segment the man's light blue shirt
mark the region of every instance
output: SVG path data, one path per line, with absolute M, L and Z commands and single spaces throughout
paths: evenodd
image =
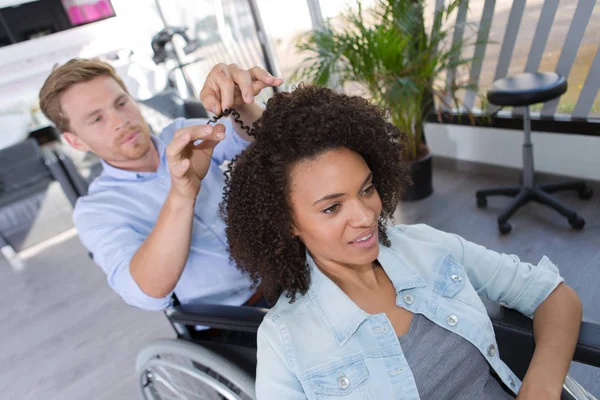
M 160 310 L 169 305 L 171 294 L 163 298 L 154 298 L 147 295 L 140 289 L 130 274 L 129 265 L 133 256 L 152 230 L 170 189 L 170 177 L 165 152 L 166 146 L 172 139 L 177 130 L 190 125 L 205 124 L 208 120 L 196 119 L 185 120 L 181 118 L 175 120 L 158 135 L 152 138 L 160 157 L 160 164 L 156 172 L 136 172 L 119 169 L 103 162 L 103 172 L 90 186 L 88 194 L 77 201 L 73 216 L 81 241 L 93 255 L 95 261 L 106 273 L 109 285 L 129 304 L 147 310 Z M 215 148 L 207 175 L 204 179 L 196 201 L 190 250 L 187 262 L 174 292 L 183 305 L 197 302 L 242 305 L 253 293 L 250 280 L 230 262 L 225 233 L 225 226 L 218 213 L 218 206 L 222 199 L 224 183 L 223 165 L 248 146 L 248 142 L 239 137 L 233 128 L 230 119 L 219 121 L 226 126 L 226 138 Z

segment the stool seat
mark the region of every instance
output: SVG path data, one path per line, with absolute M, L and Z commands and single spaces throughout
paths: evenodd
M 533 146 L 531 140 L 531 130 L 530 105 L 544 102 L 558 98 L 567 90 L 567 83 L 564 77 L 552 72 L 548 73 L 541 73 L 524 73 L 514 76 L 501 79 L 493 83 L 492 87 L 486 95 L 490 103 L 499 106 L 506 106 L 523 107 L 524 140 L 522 153 L 523 161 L 522 179 L 520 186 L 515 186 L 478 190 L 476 194 L 478 207 L 486 207 L 488 196 L 509 196 L 514 198 L 508 207 L 497 219 L 499 231 L 503 234 L 509 233 L 512 228 L 508 221 L 514 213 L 527 203 L 533 201 L 552 208 L 568 219 L 569 224 L 575 229 L 582 229 L 586 222 L 574 211 L 560 202 L 552 193 L 563 191 L 576 191 L 581 199 L 589 199 L 593 193 L 592 189 L 583 181 L 566 182 L 554 184 L 536 184 L 535 179 L 535 174 L 533 158 Z
M 487 99 L 491 104 L 499 106 L 526 106 L 555 99 L 559 97 L 567 91 L 567 82 L 564 77 L 553 72 L 537 73 L 523 73 L 495 81 L 487 94 Z

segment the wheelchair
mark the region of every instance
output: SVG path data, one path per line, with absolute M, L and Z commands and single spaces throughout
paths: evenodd
M 255 399 L 254 386 L 256 362 L 256 335 L 258 327 L 269 309 L 246 306 L 231 306 L 208 304 L 198 304 L 183 306 L 174 298 L 170 307 L 165 310 L 165 314 L 175 331 L 177 339 L 161 339 L 150 342 L 139 351 L 136 362 L 136 373 L 140 393 L 143 399 L 150 400 L 172 399 L 249 400 Z
M 186 306 L 178 305 L 176 299 L 165 313 L 177 335 L 176 339 L 157 340 L 148 344 L 140 350 L 136 363 L 136 373 L 142 398 L 148 400 L 176 399 L 255 400 L 254 387 L 256 360 L 256 334 L 258 327 L 268 310 L 263 308 L 201 304 Z M 517 312 L 488 301 L 483 300 L 493 325 L 502 359 L 521 380 L 524 376 L 534 351 L 533 325 L 532 320 Z M 578 341 L 573 361 L 600 368 L 600 324 L 592 322 L 582 322 Z M 561 396 L 561 400 L 598 400 L 568 375 Z M 199 331 L 196 326 L 208 327 L 212 329 Z

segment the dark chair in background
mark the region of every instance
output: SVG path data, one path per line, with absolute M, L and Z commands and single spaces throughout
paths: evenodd
M 477 204 L 479 208 L 487 206 L 487 197 L 500 195 L 514 197 L 514 199 L 509 206 L 498 218 L 498 227 L 501 234 L 508 234 L 512 228 L 508 221 L 511 216 L 521 207 L 532 200 L 552 208 L 567 218 L 570 225 L 576 229 L 582 229 L 585 224 L 584 219 L 550 194 L 560 191 L 576 191 L 581 199 L 589 199 L 593 194 L 591 188 L 583 181 L 576 181 L 553 184 L 536 184 L 534 174 L 533 147 L 531 141 L 530 105 L 556 99 L 567 91 L 567 83 L 565 78 L 555 73 L 524 73 L 513 77 L 504 78 L 494 82 L 487 94 L 488 101 L 493 105 L 504 106 L 523 107 L 524 133 L 522 183 L 517 186 L 480 190 L 476 192 Z
M 35 138 L 30 138 L 0 151 L 0 247 L 4 255 L 14 268 L 18 269 L 21 265 L 16 255 L 21 248 L 40 210 L 50 184 L 55 181 L 59 183 L 69 202 L 74 205 L 80 194 L 73 183 L 76 179 L 82 179 L 75 169 L 69 173 L 62 165 L 69 158 L 56 149 L 41 148 Z

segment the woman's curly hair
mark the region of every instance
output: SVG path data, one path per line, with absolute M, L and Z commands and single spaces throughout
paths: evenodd
M 226 231 L 231 257 L 239 269 L 249 274 L 255 285 L 260 282 L 267 300 L 273 304 L 283 292 L 293 302 L 297 293 L 305 294 L 310 284 L 310 272 L 306 260 L 306 249 L 303 243 L 292 234 L 292 212 L 289 200 L 289 177 L 291 168 L 299 161 L 313 158 L 330 150 L 347 148 L 361 155 L 373 173 L 373 183 L 382 201 L 382 211 L 379 221 L 379 237 L 382 244 L 390 246 L 384 227 L 395 211 L 403 189 L 410 181 L 408 175 L 409 165 L 402 155 L 403 136 L 397 128 L 387 121 L 385 111 L 359 97 L 339 94 L 327 88 L 302 85 L 289 93 L 277 93 L 268 101 L 266 109 L 251 131 L 255 139 L 246 150 L 234 159 L 227 170 L 224 199 L 220 207 L 227 226 Z

